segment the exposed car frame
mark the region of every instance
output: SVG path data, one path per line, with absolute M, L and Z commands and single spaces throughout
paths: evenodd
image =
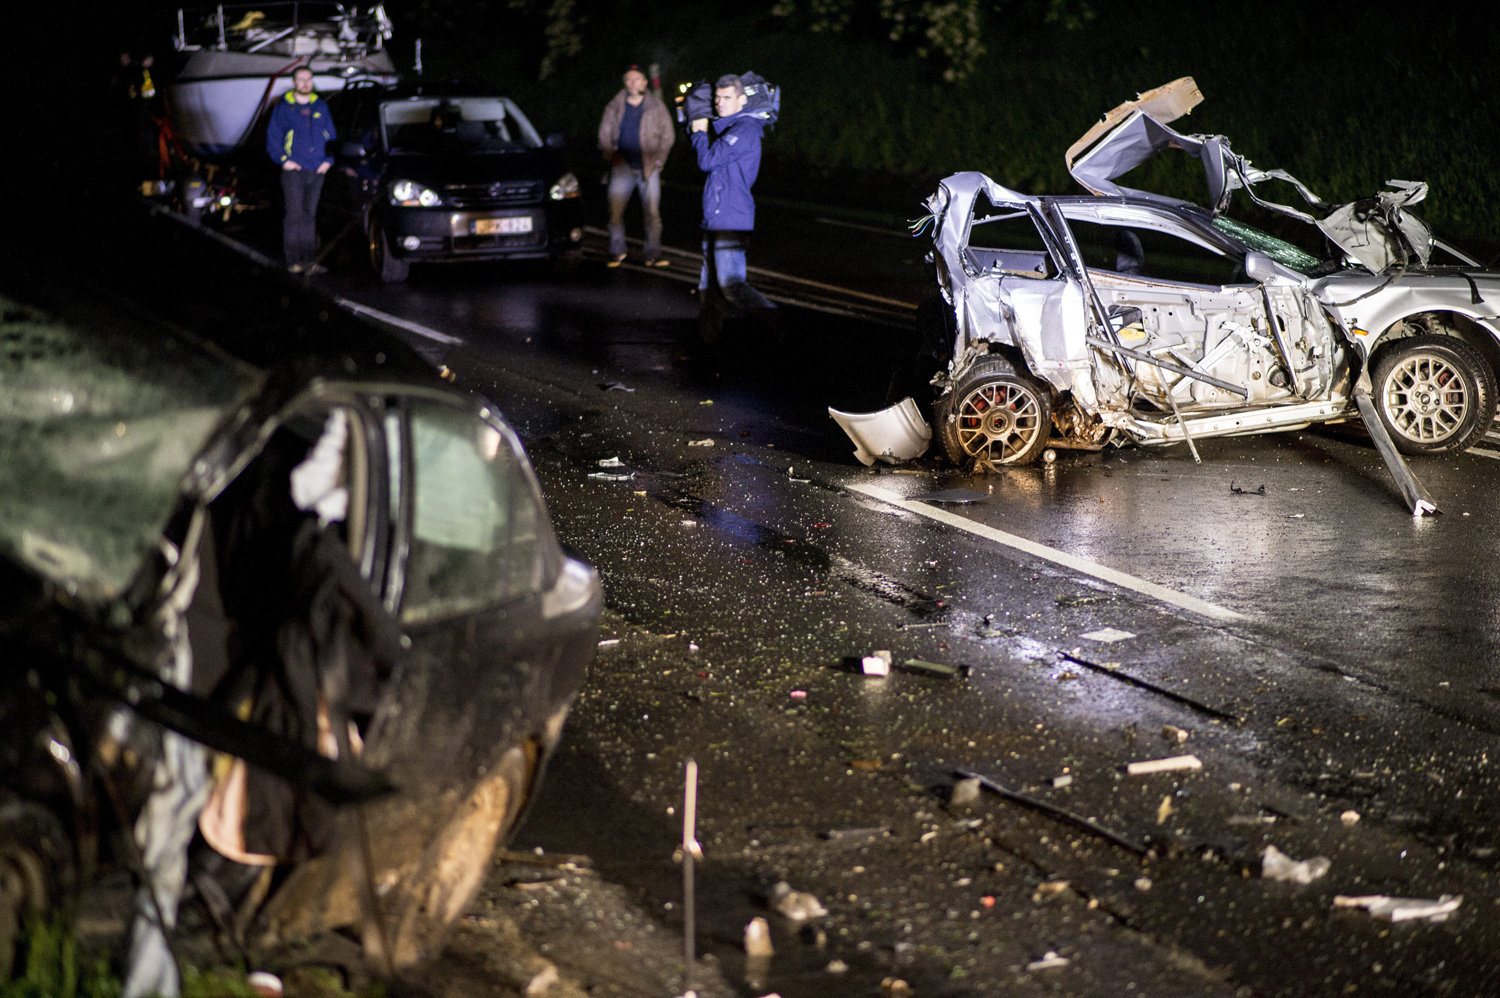
M 1433 235 L 1410 210 L 1425 194 L 1425 185 L 1392 181 L 1393 190 L 1351 205 L 1329 206 L 1288 173 L 1256 169 L 1218 136 L 1183 135 L 1165 125 L 1202 100 L 1189 78 L 1117 107 L 1067 152 L 1071 171 L 1093 196 L 1028 196 L 976 172 L 950 175 L 927 202 L 942 307 L 925 309 L 930 334 L 948 342 L 946 369 L 938 375 L 937 434 L 950 458 L 961 463 L 1025 464 L 1050 447 L 1100 447 L 1109 439 L 1149 444 L 1189 443 L 1195 438 L 1271 432 L 1361 416 L 1382 448 L 1415 512 L 1435 509 L 1398 455 L 1463 449 L 1482 437 L 1496 412 L 1495 362 L 1500 356 L 1500 278 Z M 1204 163 L 1213 208 L 1117 186 L 1114 179 L 1167 148 L 1184 150 Z M 1211 282 L 1171 280 L 1140 273 L 1141 235 L 1161 235 L 1240 266 L 1233 278 Z M 1257 204 L 1315 226 L 1336 251 L 1329 263 L 1222 214 L 1236 188 L 1246 190 Z M 1035 227 L 1035 246 L 1011 248 L 974 246 L 978 225 L 1023 218 Z M 1124 248 L 1115 264 L 1088 259 L 1078 229 L 1092 226 L 1118 234 Z M 1267 200 L 1253 189 L 1268 180 L 1289 182 L 1322 217 Z

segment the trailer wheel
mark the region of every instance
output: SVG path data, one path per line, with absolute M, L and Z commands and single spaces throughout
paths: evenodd
M 1482 438 L 1495 416 L 1497 392 L 1495 376 L 1480 354 L 1466 342 L 1454 336 L 1427 333 L 1398 341 L 1379 354 L 1371 374 L 1378 414 L 1399 450 L 1406 454 L 1438 453 L 1464 450 Z
M 978 460 L 994 464 L 1024 465 L 1035 461 L 1044 449 L 1051 429 L 1050 393 L 1044 384 L 1018 371 L 1004 357 L 992 356 L 976 362 L 956 385 L 939 414 L 939 438 L 947 457 L 957 465 L 966 466 Z
M 409 277 L 410 263 L 392 255 L 384 228 L 378 219 L 372 219 L 369 226 L 369 249 L 372 268 L 379 281 L 386 284 L 403 282 Z

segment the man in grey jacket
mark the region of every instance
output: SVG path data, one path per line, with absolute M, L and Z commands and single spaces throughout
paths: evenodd
M 649 89 L 646 75 L 635 65 L 624 72 L 623 89 L 606 105 L 599 128 L 599 147 L 611 165 L 608 189 L 611 267 L 619 266 L 626 258 L 624 214 L 633 193 L 639 192 L 643 209 L 645 234 L 644 247 L 645 264 L 653 266 L 668 266 L 668 261 L 661 256 L 660 173 L 675 138 L 671 117 L 661 98 Z

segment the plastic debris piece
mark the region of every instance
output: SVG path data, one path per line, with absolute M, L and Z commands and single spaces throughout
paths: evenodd
M 822 837 L 831 842 L 846 845 L 862 845 L 877 839 L 886 838 L 889 834 L 889 830 L 882 826 L 875 826 L 866 828 L 834 829 L 822 833 Z
M 965 489 L 949 489 L 910 497 L 912 501 L 946 504 L 965 504 L 989 501 L 991 497 L 987 494 Z
M 1352 809 L 1344 811 L 1340 816 L 1341 822 L 1346 826 L 1352 826 L 1360 821 L 1361 817 L 1358 811 Z
M 616 646 L 621 643 L 621 639 L 615 638 L 608 639 L 602 639 L 598 641 L 598 648 L 608 648 Z
M 589 474 L 588 478 L 596 480 L 609 481 L 628 481 L 634 478 L 635 473 L 631 472 L 622 474 L 618 474 L 606 472 L 595 472 Z
M 980 781 L 976 778 L 965 778 L 958 781 L 954 786 L 950 796 L 949 803 L 950 807 L 964 807 L 976 802 L 980 795 Z
M 1027 964 L 1026 971 L 1031 972 L 1065 967 L 1071 962 L 1068 958 L 1060 956 L 1054 951 L 1047 951 L 1042 958 Z
M 709 399 L 700 401 L 699 405 L 710 406 L 714 404 L 713 400 Z
M 698 440 L 692 440 L 688 441 L 688 446 L 695 447 L 715 447 L 715 441 L 711 438 L 703 438 Z
M 556 966 L 549 962 L 546 966 L 531 979 L 526 988 L 524 994 L 530 998 L 535 998 L 545 995 L 562 981 Z
M 902 666 L 903 670 L 916 673 L 948 678 L 968 674 L 968 666 L 958 666 L 912 658 L 903 661 Z
M 1262 878 L 1271 880 L 1307 884 L 1325 875 L 1331 867 L 1331 861 L 1328 857 L 1320 856 L 1297 862 L 1278 850 L 1274 845 L 1267 845 L 1262 854 Z
M 277 976 L 265 971 L 253 971 L 247 977 L 247 983 L 251 991 L 261 998 L 281 998 L 284 992 L 282 980 Z
M 825 968 L 828 973 L 833 974 L 842 974 L 847 972 L 849 968 L 846 962 L 840 959 L 834 959 L 829 962 Z
M 889 675 L 891 664 L 890 652 L 881 653 L 877 652 L 861 659 L 862 673 L 867 676 L 885 677 Z
M 995 898 L 991 895 L 985 895 L 980 898 L 981 905 L 986 908 L 993 908 L 995 904 Z
M 1234 494 L 1243 495 L 1257 495 L 1262 496 L 1266 495 L 1266 487 L 1263 483 L 1255 490 L 1239 487 L 1232 481 L 1230 485 L 1230 492 Z
M 1202 762 L 1194 755 L 1185 755 L 1160 759 L 1132 762 L 1127 765 L 1127 774 L 1132 775 L 1142 775 L 1165 772 L 1202 769 Z
M 1053 787 L 1059 789 L 1067 787 L 1071 785 L 1074 778 L 1070 775 L 1063 775 L 1054 778 L 1052 782 Z
M 1396 922 L 1418 920 L 1433 922 L 1444 922 L 1461 904 L 1464 896 L 1443 894 L 1437 900 L 1393 897 L 1382 895 L 1354 896 L 1339 895 L 1334 898 L 1334 906 L 1338 908 L 1364 908 L 1374 917 Z
M 1145 876 L 1141 876 L 1134 881 L 1134 886 L 1138 891 L 1147 892 L 1151 890 L 1153 883 L 1150 877 Z
M 771 892 L 770 900 L 771 908 L 794 923 L 827 916 L 828 912 L 815 896 L 809 893 L 793 890 L 786 881 L 776 883 Z
M 764 958 L 774 955 L 774 949 L 767 920 L 763 917 L 758 916 L 748 921 L 744 931 L 744 949 L 747 957 L 754 958 Z
M 1035 894 L 1045 896 L 1060 894 L 1069 888 L 1070 884 L 1069 880 L 1053 880 L 1038 884 L 1035 890 Z
M 807 695 L 806 691 L 802 690 L 792 690 L 790 693 L 790 697 L 794 699 L 806 699 Z
M 1158 808 L 1156 821 L 1157 825 L 1164 825 L 1167 819 L 1173 812 L 1170 795 L 1165 795 L 1162 799 Z
M 1169 725 L 1165 725 L 1162 730 L 1163 737 L 1169 741 L 1174 741 L 1180 744 L 1188 740 L 1190 733 L 1188 730 Z
M 597 466 L 606 468 L 624 467 L 624 463 L 616 456 L 597 461 Z
M 868 413 L 848 413 L 829 408 L 828 414 L 846 433 L 855 445 L 855 456 L 864 465 L 871 466 L 878 460 L 892 465 L 921 456 L 930 446 L 932 435 L 931 428 L 913 399 L 909 397 L 886 409 Z
M 881 980 L 881 988 L 895 994 L 908 994 L 911 990 L 910 985 L 903 979 L 892 977 L 887 977 Z
M 634 392 L 635 388 L 630 388 L 619 382 L 608 382 L 600 384 L 600 389 L 604 391 L 617 390 L 628 392 Z
M 1101 629 L 1085 633 L 1081 637 L 1087 640 L 1103 643 L 1112 643 L 1137 637 L 1135 633 L 1122 630 L 1111 627 Z

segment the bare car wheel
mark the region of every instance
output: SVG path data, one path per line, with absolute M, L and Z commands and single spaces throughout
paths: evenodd
M 979 460 L 993 464 L 1025 465 L 1039 457 L 1050 434 L 1051 423 L 1050 396 L 1047 388 L 1035 379 L 1017 372 L 1011 363 L 1000 357 L 990 357 L 976 363 L 954 388 L 940 422 L 940 440 L 947 457 L 956 464 L 965 467 Z
M 1467 343 L 1455 336 L 1424 334 L 1397 341 L 1379 355 L 1371 375 L 1380 418 L 1399 450 L 1407 454 L 1437 453 L 1463 450 L 1483 437 L 1495 415 L 1497 390 L 1495 376 L 1480 354 Z

